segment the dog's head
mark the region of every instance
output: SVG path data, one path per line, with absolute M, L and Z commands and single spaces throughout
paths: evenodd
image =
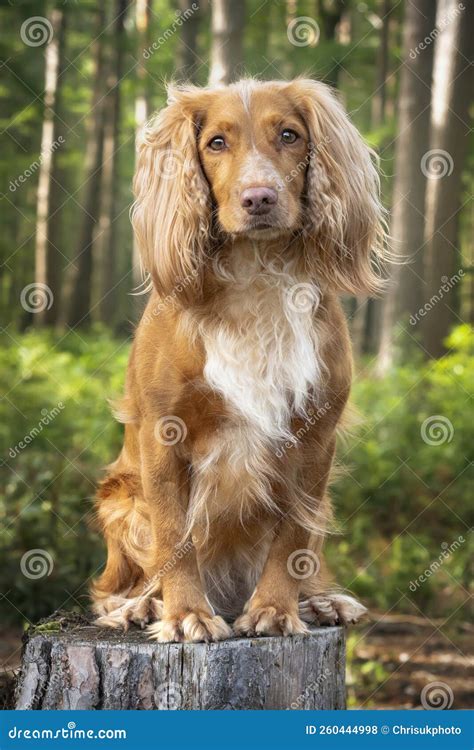
M 134 186 L 136 199 L 131 216 L 144 263 L 160 293 L 167 295 L 179 286 L 188 296 L 195 293 L 211 250 L 228 237 L 244 237 L 263 242 L 281 240 L 287 244 L 292 236 L 301 235 L 305 263 L 315 277 L 336 290 L 354 293 L 378 291 L 379 281 L 372 268 L 373 258 L 379 254 L 384 237 L 378 176 L 368 148 L 348 118 L 340 102 L 326 85 L 308 79 L 289 82 L 257 82 L 249 79 L 220 89 L 170 88 L 169 103 L 147 126 L 140 141 Z

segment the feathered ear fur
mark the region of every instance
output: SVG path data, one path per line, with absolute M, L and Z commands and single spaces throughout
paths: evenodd
M 171 295 L 191 301 L 199 294 L 202 278 L 203 262 L 209 240 L 211 216 L 209 188 L 199 162 L 196 141 L 197 118 L 203 94 L 202 90 L 191 88 L 185 89 L 168 89 L 168 106 L 162 110 L 147 123 L 139 139 L 137 161 L 134 183 L 135 202 L 132 209 L 132 221 L 144 269 L 150 274 L 154 284 L 161 296 Z
M 377 263 L 381 260 L 385 238 L 384 212 L 379 199 L 380 184 L 378 174 L 373 162 L 374 153 L 364 142 L 356 128 L 351 123 L 341 104 L 327 85 L 310 80 L 297 80 L 289 85 L 288 91 L 305 120 L 310 133 L 310 155 L 307 173 L 305 238 L 309 265 L 314 269 L 315 275 L 337 290 L 356 295 L 362 293 L 374 294 L 382 291 L 384 283 L 377 271 Z

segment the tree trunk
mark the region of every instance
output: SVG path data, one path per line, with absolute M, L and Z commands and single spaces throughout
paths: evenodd
M 200 23 L 200 4 L 199 0 L 179 0 L 178 4 L 179 8 L 180 16 L 183 20 L 180 32 L 180 36 L 177 54 L 176 75 L 178 80 L 194 82 L 195 78 L 196 70 L 201 63 L 197 51 L 197 39 Z
M 149 114 L 149 101 L 147 83 L 147 73 L 146 62 L 147 58 L 143 52 L 149 48 L 149 33 L 152 4 L 151 0 L 136 0 L 135 11 L 135 22 L 137 33 L 137 65 L 136 69 L 137 81 L 135 104 L 135 124 L 136 140 L 140 130 L 144 126 Z M 140 286 L 141 282 L 141 268 L 139 248 L 135 237 L 133 237 L 132 271 L 133 287 L 136 288 Z
M 106 83 L 107 91 L 104 109 L 104 134 L 102 163 L 101 214 L 99 222 L 99 232 L 97 240 L 98 250 L 97 256 L 100 263 L 99 306 L 99 317 L 104 323 L 113 324 L 117 309 L 118 283 L 117 223 L 119 187 L 118 155 L 120 130 L 121 100 L 120 86 L 123 73 L 124 27 L 128 0 L 116 0 L 113 14 L 115 19 L 112 40 L 111 64 Z
M 209 79 L 209 84 L 214 86 L 225 85 L 237 79 L 242 75 L 243 51 L 242 45 L 243 41 L 243 33 L 245 22 L 245 0 L 215 0 L 212 4 L 212 26 L 211 67 Z
M 443 341 L 455 321 L 459 306 L 459 281 L 451 282 L 454 276 L 459 276 L 461 256 L 458 244 L 458 226 L 462 195 L 462 175 L 466 162 L 470 135 L 469 112 L 474 84 L 472 61 L 474 50 L 474 6 L 467 2 L 463 11 L 456 0 L 446 0 L 440 4 L 438 25 L 441 31 L 436 43 L 430 149 L 429 157 L 425 165 L 428 178 L 426 197 L 425 249 L 427 286 L 424 301 L 437 299 L 422 322 L 423 346 L 430 357 L 440 357 L 445 351 Z M 448 281 L 449 288 L 447 292 L 442 289 Z
M 45 52 L 45 83 L 44 112 L 41 143 L 41 159 L 37 192 L 35 255 L 35 284 L 44 291 L 40 296 L 44 301 L 34 316 L 35 323 L 41 325 L 48 324 L 52 325 L 56 322 L 60 305 L 61 279 L 60 269 L 61 263 L 60 253 L 57 248 L 58 240 L 58 217 L 53 215 L 59 207 L 60 193 L 58 174 L 57 153 L 64 139 L 60 134 L 58 113 L 60 100 L 60 78 L 64 68 L 64 55 L 66 20 L 66 15 L 63 9 L 56 8 L 51 11 L 50 20 L 53 32 Z
M 104 0 L 99 0 L 97 8 L 97 30 L 95 34 L 95 48 L 93 53 L 94 65 L 94 83 L 92 104 L 88 126 L 88 133 L 85 170 L 85 194 L 81 201 L 84 211 L 75 261 L 77 267 L 72 287 L 71 304 L 67 321 L 71 327 L 88 324 L 90 320 L 91 297 L 93 268 L 93 250 L 94 232 L 99 218 L 103 147 L 104 137 L 104 96 L 103 98 L 105 6 Z
M 56 615 L 36 628 L 31 628 L 27 636 L 17 690 L 16 709 L 128 710 L 133 709 L 230 710 L 291 709 L 333 710 L 345 708 L 345 654 L 344 631 L 341 627 L 314 628 L 308 636 L 233 639 L 211 644 L 160 644 L 148 640 L 143 632 L 134 629 L 125 634 L 99 628 Z
M 392 250 L 409 262 L 395 267 L 391 287 L 385 299 L 381 339 L 377 369 L 381 374 L 389 368 L 393 359 L 393 329 L 398 319 L 407 324 L 411 314 L 416 314 L 422 297 L 424 209 L 426 179 L 421 168 L 421 163 L 429 141 L 431 87 L 434 44 L 420 46 L 434 29 L 436 4 L 433 0 L 407 0 L 406 4 L 403 43 L 403 63 L 401 73 L 399 99 L 398 128 L 395 152 L 395 172 L 390 229 L 393 240 Z
M 381 21 L 380 36 L 377 60 L 376 90 L 373 97 L 372 104 L 372 127 L 377 128 L 384 124 L 386 115 L 387 88 L 386 84 L 388 75 L 389 61 L 390 18 L 392 9 L 392 0 L 380 0 L 380 11 Z

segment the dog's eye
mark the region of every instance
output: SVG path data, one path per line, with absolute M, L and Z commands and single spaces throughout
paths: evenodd
M 226 146 L 225 140 L 224 137 L 220 136 L 215 136 L 209 141 L 208 146 L 211 150 L 215 151 L 219 151 L 223 150 Z
M 298 135 L 294 130 L 290 129 L 284 129 L 281 133 L 281 140 L 286 144 L 292 144 L 297 140 L 299 136 Z

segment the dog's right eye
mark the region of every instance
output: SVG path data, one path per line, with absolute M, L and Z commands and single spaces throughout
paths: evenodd
M 220 151 L 227 147 L 226 146 L 225 139 L 221 136 L 215 136 L 210 140 L 207 147 L 214 151 Z

